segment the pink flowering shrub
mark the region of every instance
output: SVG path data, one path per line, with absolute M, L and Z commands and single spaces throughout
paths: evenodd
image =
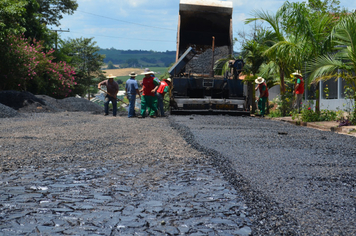
M 0 60 L 0 89 L 7 90 L 23 90 L 35 93 L 40 92 L 55 97 L 66 97 L 70 95 L 73 89 L 76 84 L 74 76 L 75 74 L 74 68 L 64 62 L 54 62 L 56 58 L 52 55 L 54 51 L 53 48 L 46 53 L 42 42 L 34 40 L 32 43 L 22 35 L 18 36 L 10 35 L 5 41 L 0 53 L 4 56 Z

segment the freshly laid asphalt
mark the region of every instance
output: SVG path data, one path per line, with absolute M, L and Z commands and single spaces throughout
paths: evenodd
M 225 176 L 243 195 L 252 217 L 253 225 L 252 230 L 254 235 L 356 235 L 356 195 L 355 191 L 356 163 L 356 137 L 306 127 L 293 125 L 287 122 L 277 121 L 253 117 L 203 116 L 178 116 L 172 118 L 175 125 L 194 147 L 210 156 L 214 161 L 216 167 L 220 167 Z

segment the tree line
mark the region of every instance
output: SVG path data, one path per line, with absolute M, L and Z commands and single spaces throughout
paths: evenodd
M 61 98 L 78 94 L 82 95 L 86 94 L 96 78 L 105 78 L 100 68 L 103 64 L 104 56 L 97 53 L 100 49 L 92 38 L 80 38 L 64 40 L 58 37 L 57 32 L 50 29 L 48 26 L 59 26 L 59 22 L 65 14 L 73 14 L 78 6 L 76 0 L 1 0 L 0 6 L 0 90 L 10 90 L 27 91 L 37 94 L 43 94 L 58 98 Z
M 122 50 L 112 48 L 108 49 L 101 49 L 97 52 L 100 54 L 105 55 L 104 63 L 110 62 L 117 65 L 119 64 L 121 68 L 124 67 L 150 67 L 148 66 L 155 67 L 167 67 L 175 62 L 176 52 L 172 51 L 159 52 L 150 50 L 151 51 L 143 50 Z

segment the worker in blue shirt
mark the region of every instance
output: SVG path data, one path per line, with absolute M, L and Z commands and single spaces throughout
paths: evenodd
M 129 101 L 129 105 L 128 118 L 136 117 L 135 110 L 136 95 L 138 94 L 140 97 L 141 100 L 141 95 L 138 88 L 138 84 L 135 78 L 138 75 L 134 72 L 132 72 L 129 74 L 130 78 L 126 81 L 125 89 L 127 98 Z

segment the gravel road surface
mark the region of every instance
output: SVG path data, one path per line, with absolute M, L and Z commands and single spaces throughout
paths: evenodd
M 42 112 L 40 113 L 21 113 L 14 117 L 0 119 L 0 235 L 162 235 L 251 235 L 252 225 L 247 208 L 242 196 L 211 163 L 209 159 L 184 140 L 177 130 L 173 129 L 166 118 L 128 119 L 125 114 L 117 117 L 100 115 L 87 112 Z
M 355 191 L 356 163 L 356 146 L 354 137 L 297 126 L 282 122 L 250 117 L 208 116 L 171 116 L 164 118 L 128 119 L 124 111 L 118 117 L 104 116 L 102 107 L 80 98 L 54 99 L 46 96 L 24 93 L 10 92 L 1 97 L 8 103 L 0 105 L 0 235 L 214 235 L 356 235 L 356 195 Z

